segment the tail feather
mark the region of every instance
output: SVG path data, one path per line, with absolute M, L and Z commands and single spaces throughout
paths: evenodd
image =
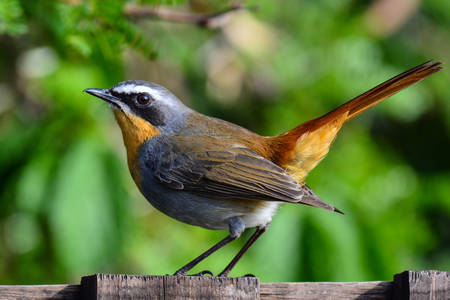
M 442 69 L 440 62 L 435 62 L 429 61 L 392 78 L 342 105 L 321 117 L 311 120 L 281 135 L 271 138 L 272 152 L 272 161 L 286 169 L 298 182 L 302 182 L 306 176 L 324 157 L 328 152 L 329 148 L 343 124 L 347 121 L 355 117 L 367 109 L 383 101 L 401 90 L 418 82 L 438 71 Z
M 312 131 L 345 114 L 346 116 L 344 122 L 350 120 L 369 108 L 385 100 L 400 91 L 420 81 L 442 69 L 441 62 L 435 62 L 429 61 L 402 73 L 390 79 L 362 94 L 356 97 L 321 117 L 311 120 L 299 126 L 288 132 L 290 134 L 300 135 L 306 131 Z
M 301 204 L 322 208 L 327 210 L 336 212 L 341 214 L 344 215 L 344 213 L 340 210 L 336 208 L 321 200 L 307 185 L 303 185 L 302 187 L 303 195 L 302 199 L 297 203 Z
M 321 118 L 327 118 L 347 112 L 348 112 L 347 119 L 345 120 L 350 120 L 369 108 L 385 100 L 400 91 L 418 82 L 442 69 L 441 62 L 434 62 L 430 61 L 413 68 L 392 78 L 344 104 Z

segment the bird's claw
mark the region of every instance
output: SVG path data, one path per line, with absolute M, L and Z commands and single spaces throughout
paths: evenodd
M 179 270 L 172 275 L 175 276 L 209 276 L 214 277 L 214 275 L 211 271 L 207 270 L 205 270 L 195 274 L 186 274 L 187 272 L 183 270 L 179 269 L 181 270 Z
M 202 271 L 198 273 L 190 275 L 188 276 L 209 276 L 214 277 L 214 274 L 212 272 L 208 270 L 203 270 L 205 271 Z
M 186 272 L 178 271 L 174 273 L 173 276 L 185 276 L 186 274 Z

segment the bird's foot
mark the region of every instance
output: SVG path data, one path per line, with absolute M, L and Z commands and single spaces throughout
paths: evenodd
M 190 270 L 188 269 L 182 268 L 178 270 L 172 275 L 174 276 L 209 276 L 214 277 L 214 275 L 211 271 L 207 270 L 205 270 L 195 274 L 189 274 L 189 275 L 186 273 Z
M 187 273 L 179 270 L 177 271 L 172 275 L 175 276 L 185 276 L 186 274 Z
M 214 275 L 211 271 L 207 270 L 203 270 L 205 271 L 202 271 L 198 273 L 190 275 L 187 276 L 206 276 L 204 277 L 209 276 L 214 277 Z

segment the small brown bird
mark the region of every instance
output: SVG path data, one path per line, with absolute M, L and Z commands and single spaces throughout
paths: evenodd
M 409 70 L 385 82 L 348 102 L 321 117 L 309 121 L 276 137 L 261 136 L 229 122 L 203 115 L 187 107 L 164 87 L 144 81 L 124 81 L 109 89 L 88 89 L 84 91 L 106 101 L 112 108 L 122 132 L 127 152 L 128 164 L 132 177 L 142 193 L 154 207 L 171 217 L 185 223 L 211 229 L 229 229 L 229 235 L 195 259 L 177 271 L 174 275 L 183 275 L 212 253 L 239 237 L 246 228 L 256 227 L 256 231 L 225 269 L 218 276 L 226 276 L 249 248 L 266 230 L 279 205 L 283 203 L 304 204 L 342 213 L 337 209 L 319 199 L 304 182 L 306 176 L 327 154 L 330 146 L 344 123 L 403 89 L 441 70 L 441 62 L 428 62 Z

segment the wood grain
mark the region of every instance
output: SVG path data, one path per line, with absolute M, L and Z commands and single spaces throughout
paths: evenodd
M 164 299 L 164 293 L 163 276 L 144 276 L 130 275 L 108 274 L 94 274 L 96 275 L 86 276 L 82 278 L 81 283 L 82 290 L 81 294 L 83 299 L 91 300 L 100 299 Z
M 304 300 L 323 299 L 365 299 L 392 299 L 393 282 L 389 281 L 375 281 L 371 282 L 298 282 L 286 283 L 282 282 L 278 283 L 261 283 L 260 300 L 290 299 L 300 299 Z
M 426 271 L 405 271 L 394 276 L 394 282 L 395 286 L 394 293 L 395 299 L 428 300 L 450 300 L 450 272 L 428 270 Z
M 80 285 L 0 285 L 0 300 L 7 299 L 22 299 L 26 300 L 47 299 L 113 299 L 247 299 L 260 299 L 264 300 L 289 299 L 301 299 L 305 300 L 318 299 L 347 299 L 372 300 L 377 299 L 450 300 L 450 272 L 434 271 L 406 271 L 394 276 L 394 281 L 350 282 L 301 282 L 259 283 L 258 278 L 248 277 L 231 278 L 190 276 L 151 276 L 108 274 L 97 274 L 83 277 Z
M 256 278 L 249 278 L 245 277 L 235 278 L 188 276 L 147 276 L 127 275 L 105 274 L 97 274 L 83 277 L 81 282 L 83 299 L 93 300 L 96 299 L 196 299 L 259 299 L 259 280 Z
M 254 277 L 241 277 L 237 278 L 215 277 L 210 277 L 208 278 L 196 276 L 165 276 L 165 295 L 166 299 L 234 299 L 238 300 L 251 299 L 259 299 L 259 280 Z
M 52 299 L 52 300 L 67 299 L 80 299 L 80 285 L 66 285 L 6 285 L 0 286 L 0 299 L 3 300 L 20 299 L 29 300 Z

